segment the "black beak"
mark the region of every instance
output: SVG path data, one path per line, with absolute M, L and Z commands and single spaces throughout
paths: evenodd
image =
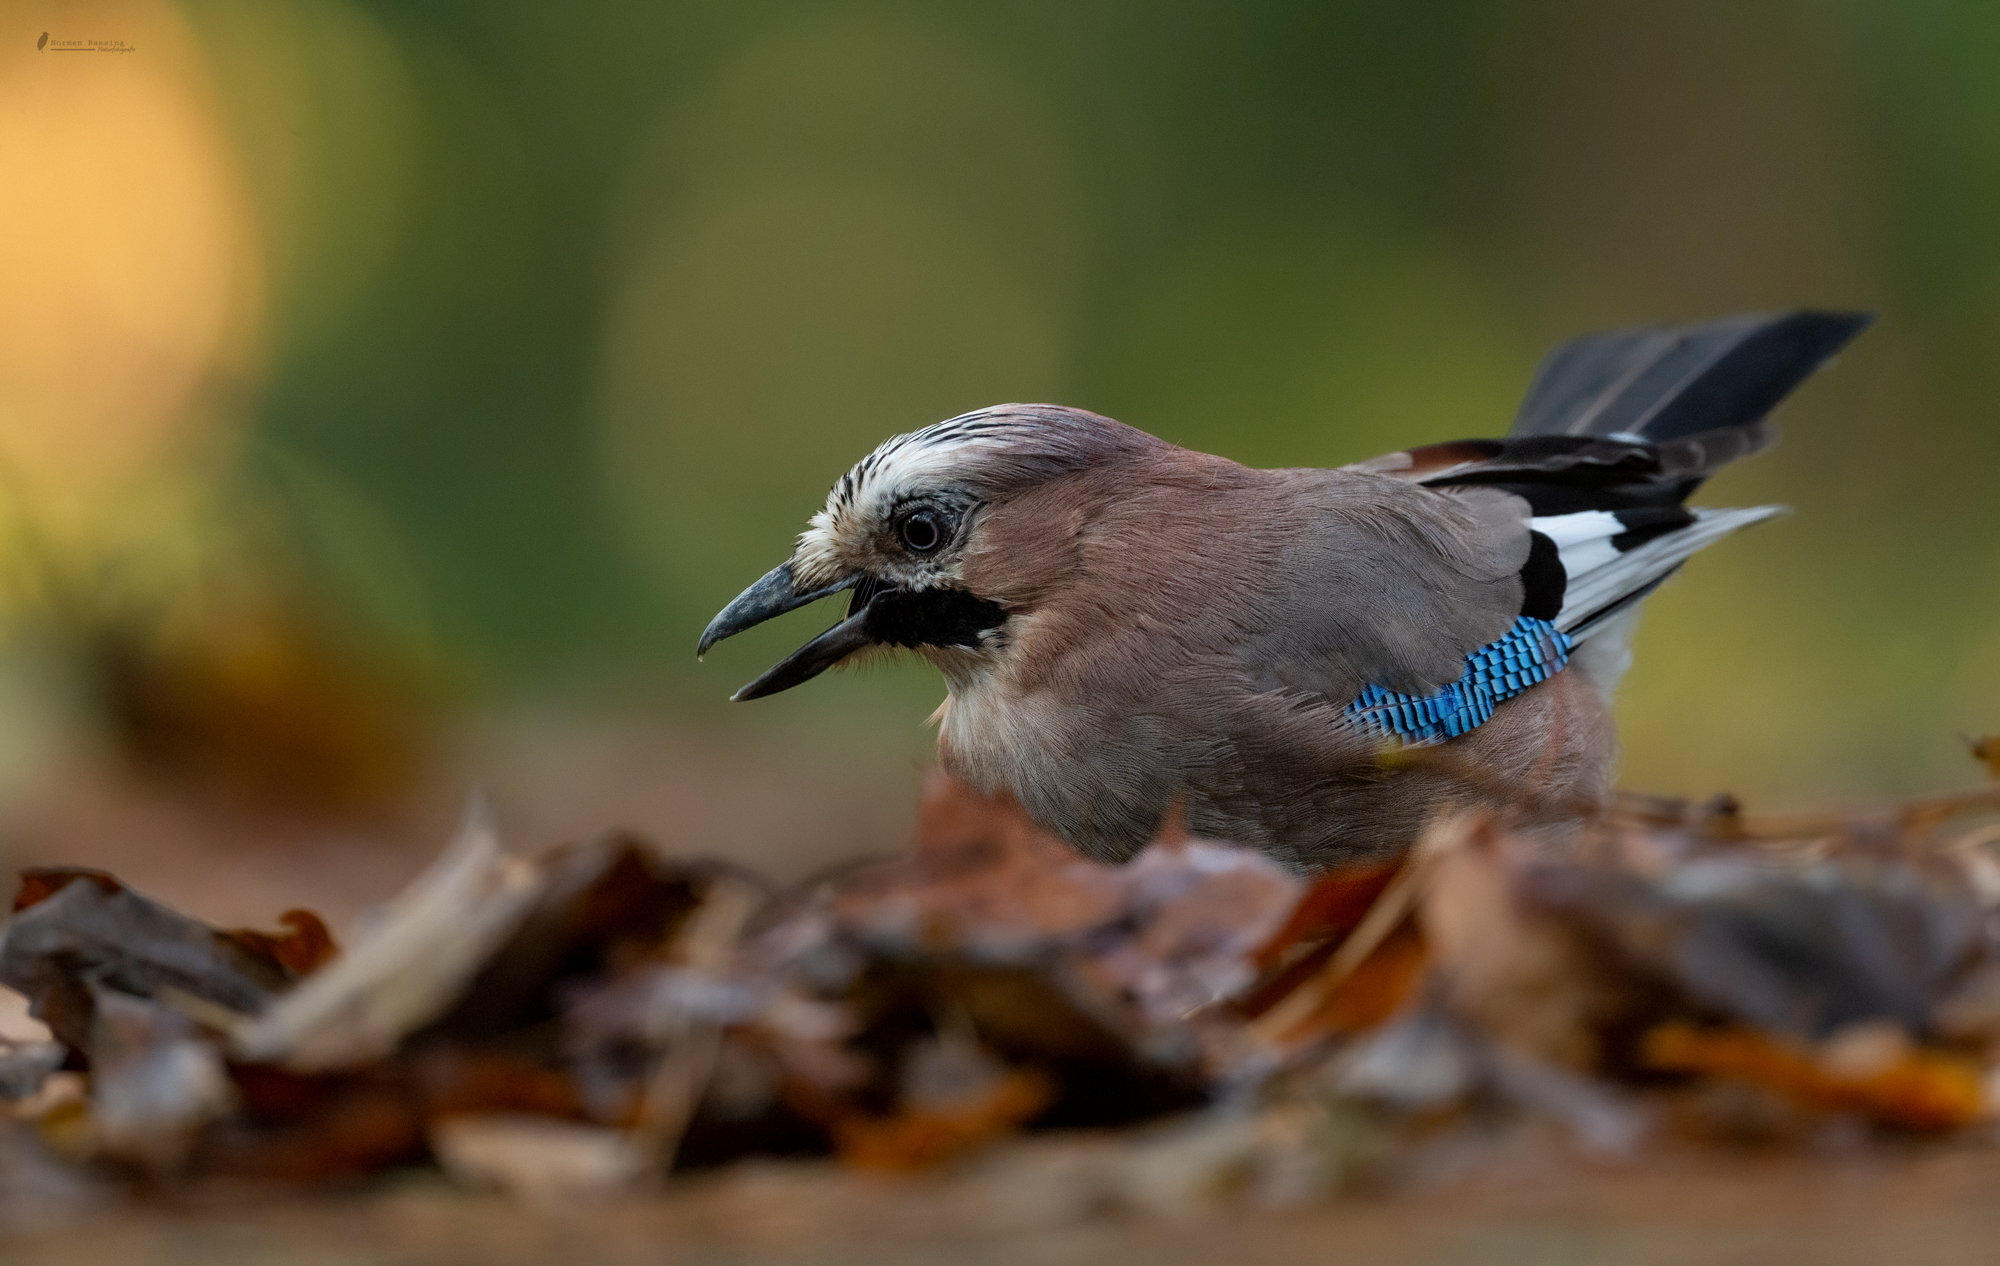
M 980 647 L 1008 621 L 1007 609 L 958 588 L 938 588 L 912 592 L 860 575 L 802 594 L 796 592 L 789 564 L 774 569 L 731 602 L 710 624 L 700 639 L 697 653 L 705 653 L 715 642 L 830 594 L 852 588 L 857 590 L 846 618 L 737 691 L 731 700 L 744 701 L 775 694 L 809 680 L 857 651 L 876 645 L 903 647 Z
M 732 695 L 731 702 L 749 701 L 783 691 L 813 678 L 853 653 L 875 644 L 875 638 L 869 629 L 870 610 L 863 608 L 805 645 Z
M 697 655 L 699 660 L 716 643 L 778 616 L 834 593 L 854 587 L 860 580 L 859 575 L 801 594 L 795 589 L 790 563 L 776 567 L 730 602 L 707 626 L 698 642 Z
M 859 575 L 801 594 L 795 587 L 789 562 L 772 570 L 727 605 L 707 626 L 698 643 L 698 659 L 717 642 L 821 598 L 853 587 L 862 579 Z M 780 692 L 814 677 L 848 655 L 871 644 L 873 639 L 865 632 L 865 607 L 812 641 L 731 696 L 735 702 L 753 699 Z

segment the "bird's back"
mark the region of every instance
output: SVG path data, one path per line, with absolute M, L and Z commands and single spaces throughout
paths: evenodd
M 1195 832 L 1252 845 L 1306 871 L 1395 854 L 1443 803 L 1501 801 L 1546 824 L 1578 823 L 1607 796 L 1618 748 L 1608 706 L 1632 612 L 1695 551 L 1778 508 L 1687 509 L 1682 502 L 1721 464 L 1768 444 L 1768 408 L 1866 323 L 1852 316 L 1800 313 L 1579 339 L 1546 361 L 1510 438 L 1429 446 L 1337 470 L 1252 470 L 1168 446 L 1050 483 L 992 513 L 978 564 L 989 572 L 1019 571 L 1037 541 L 1038 602 L 1016 630 L 1007 671 L 980 684 L 956 683 L 943 746 L 948 765 L 981 785 L 1014 790 L 1034 815 L 1090 855 L 1117 861 L 1141 848 L 1173 805 Z

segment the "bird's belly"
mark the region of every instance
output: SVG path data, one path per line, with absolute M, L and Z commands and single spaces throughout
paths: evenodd
M 1274 725 L 1273 744 L 1229 743 L 1223 761 L 1186 767 L 1167 751 L 1126 750 L 1109 762 L 1087 736 L 1067 732 L 1062 718 L 1032 699 L 997 700 L 979 690 L 952 694 L 941 737 L 945 769 L 985 792 L 1014 794 L 1036 821 L 1088 857 L 1113 863 L 1129 859 L 1154 836 L 1167 809 L 1177 804 L 1190 831 L 1251 847 L 1302 873 L 1382 860 L 1407 849 L 1432 814 L 1454 803 L 1506 804 L 1528 824 L 1566 836 L 1594 813 L 1606 795 L 1618 747 L 1600 696 L 1580 675 L 1562 673 L 1501 704 L 1490 722 L 1449 743 L 1455 758 L 1434 768 L 1420 763 L 1385 778 L 1375 758 L 1377 744 L 1346 725 L 1317 735 Z

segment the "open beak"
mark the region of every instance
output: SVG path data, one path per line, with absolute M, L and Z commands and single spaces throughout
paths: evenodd
M 821 598 L 854 587 L 862 578 L 858 575 L 801 594 L 795 587 L 789 562 L 772 570 L 728 604 L 709 624 L 698 642 L 698 659 L 717 642 Z M 732 701 L 750 700 L 783 691 L 815 677 L 849 655 L 874 643 L 866 628 L 868 611 L 866 605 L 733 694 Z

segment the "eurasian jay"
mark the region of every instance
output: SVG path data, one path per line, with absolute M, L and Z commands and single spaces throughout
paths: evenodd
M 911 648 L 942 670 L 940 757 L 946 770 L 984 791 L 1012 793 L 1038 823 L 1092 859 L 1124 861 L 1145 845 L 1176 809 L 1191 832 L 1256 848 L 1302 873 L 1383 859 L 1409 846 L 1431 814 L 1451 804 L 1508 803 L 1532 828 L 1575 829 L 1607 802 L 1618 751 L 1609 708 L 1639 604 L 1698 549 L 1784 508 L 1707 509 L 1682 504 L 1713 471 L 1772 442 L 1765 415 L 1868 324 L 1868 315 L 1806 311 L 1586 336 L 1561 347 L 1543 362 L 1509 435 L 1419 447 L 1336 469 L 1250 469 L 1076 408 L 1008 403 L 890 438 L 841 477 L 791 555 L 716 615 L 698 649 L 824 596 L 852 590 L 846 618 L 736 693 L 741 701 L 785 690 L 871 648 Z

